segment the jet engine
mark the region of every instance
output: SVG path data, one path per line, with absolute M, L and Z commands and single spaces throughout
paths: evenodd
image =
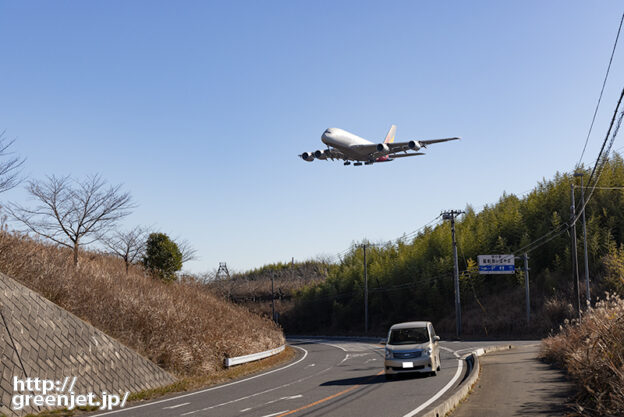
M 313 155 L 314 155 L 314 157 L 320 160 L 326 160 L 328 156 L 329 152 L 328 150 L 320 151 L 322 150 L 316 150 Z
M 412 140 L 410 141 L 409 141 L 408 145 L 410 149 L 417 151 L 422 148 L 421 142 Z
M 314 155 L 311 153 L 305 152 L 300 155 L 302 159 L 306 161 L 311 162 L 314 160 Z
M 381 143 L 377 145 L 377 150 L 378 152 L 382 152 L 389 153 L 390 150 L 387 144 L 383 143 Z

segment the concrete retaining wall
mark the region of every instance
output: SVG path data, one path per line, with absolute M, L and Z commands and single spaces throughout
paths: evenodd
M 13 378 L 36 378 L 62 381 L 65 377 L 77 377 L 74 390 L 78 394 L 109 392 L 139 391 L 154 388 L 174 382 L 174 377 L 150 361 L 53 303 L 4 274 L 0 274 L 0 380 L 0 415 L 15 416 L 44 411 L 33 406 L 16 413 L 10 408 L 13 395 Z

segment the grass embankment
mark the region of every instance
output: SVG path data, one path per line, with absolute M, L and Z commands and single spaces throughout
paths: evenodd
M 613 415 L 624 415 L 624 300 L 617 296 L 608 296 L 605 300 L 599 301 L 594 308 L 588 309 L 582 317 L 582 321 L 568 322 L 562 326 L 558 334 L 543 340 L 541 356 L 545 359 L 565 368 L 578 387 L 577 403 L 581 415 L 594 415 L 598 416 Z
M 74 268 L 70 251 L 16 234 L 0 231 L 0 271 L 8 275 L 91 324 L 180 378 L 206 376 L 223 369 L 225 358 L 253 353 L 277 347 L 284 343 L 283 332 L 274 323 L 217 297 L 203 289 L 202 285 L 190 280 L 182 282 L 166 283 L 150 277 L 139 267 L 132 267 L 127 275 L 123 261 L 111 256 L 90 252 L 82 252 L 79 266 Z

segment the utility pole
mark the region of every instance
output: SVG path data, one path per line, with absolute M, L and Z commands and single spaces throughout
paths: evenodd
M 526 309 L 527 327 L 531 326 L 530 325 L 530 302 L 529 279 L 529 273 L 528 260 L 529 258 L 527 253 L 524 253 L 523 257 L 524 261 L 525 288 L 526 296 Z
M 582 215 L 583 229 L 584 263 L 585 274 L 586 294 L 586 301 L 589 303 L 591 300 L 589 278 L 588 255 L 587 239 L 586 222 L 585 207 L 586 209 L 584 194 L 584 173 L 578 172 L 573 175 L 581 178 L 581 193 Z
M 368 288 L 367 265 L 367 259 L 366 252 L 367 244 L 363 244 L 363 251 L 364 273 L 364 325 L 365 335 L 369 334 L 368 333 Z
M 576 215 L 575 210 L 574 182 L 572 182 L 571 185 L 571 250 L 572 257 L 573 277 L 573 295 L 575 299 L 576 311 L 578 317 L 580 320 L 580 300 L 579 277 L 578 269 L 577 250 L 577 245 L 576 230 L 575 219 Z
M 456 210 L 450 210 L 442 213 L 442 218 L 445 220 L 450 220 L 451 222 L 452 243 L 454 260 L 454 277 L 455 299 L 456 321 L 456 334 L 457 338 L 461 338 L 461 302 L 460 298 L 459 275 L 458 267 L 457 246 L 455 236 L 455 217 L 464 213 L 464 211 Z

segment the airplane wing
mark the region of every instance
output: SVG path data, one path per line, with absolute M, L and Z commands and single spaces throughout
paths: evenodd
M 389 158 L 393 159 L 396 158 L 407 157 L 412 156 L 425 155 L 425 153 L 417 152 L 413 152 L 411 153 L 406 153 L 389 155 Z
M 444 142 L 462 139 L 459 137 L 453 137 L 451 138 L 436 139 L 428 140 L 423 140 L 417 141 L 421 144 L 425 146 L 432 144 Z
M 414 140 L 406 142 L 386 143 L 389 151 L 385 154 L 391 153 L 408 150 L 414 150 L 416 151 L 431 144 L 439 143 L 444 142 L 456 140 L 461 139 L 458 137 L 454 137 L 450 138 L 437 139 L 423 140 Z M 374 145 L 375 147 L 375 151 L 379 151 L 378 145 Z
M 427 145 L 461 139 L 458 137 L 453 137 L 451 138 L 436 139 L 402 142 L 376 144 L 369 144 L 357 145 L 350 147 L 360 153 L 368 155 L 371 159 L 386 155 L 391 158 L 396 157 L 398 152 L 405 152 L 410 150 L 417 151 L 428 146 Z

